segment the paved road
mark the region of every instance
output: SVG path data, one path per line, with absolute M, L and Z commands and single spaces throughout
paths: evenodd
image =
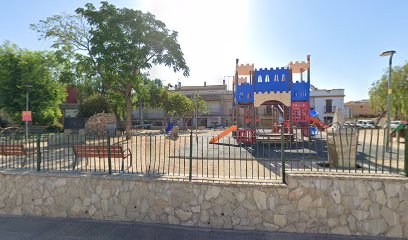
M 225 240 L 262 240 L 266 239 L 281 240 L 306 240 L 310 239 L 329 240 L 342 240 L 351 239 L 368 240 L 384 239 L 386 238 L 357 237 L 330 235 L 308 234 L 281 233 L 273 232 L 224 230 L 203 228 L 173 226 L 169 225 L 146 224 L 119 222 L 93 221 L 89 220 L 67 219 L 55 218 L 33 217 L 0 216 L 0 239 L 14 240 L 18 239 L 43 240 L 74 240 L 95 239 L 102 240 L 113 239 L 111 240 L 149 239 L 200 240 L 214 239 Z

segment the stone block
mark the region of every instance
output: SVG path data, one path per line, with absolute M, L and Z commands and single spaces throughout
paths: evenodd
M 281 227 L 286 225 L 287 223 L 287 216 L 285 215 L 278 215 L 278 214 L 274 216 L 274 224 Z
M 335 202 L 335 203 L 340 204 L 341 202 L 341 194 L 339 190 L 337 189 L 333 189 L 335 190 L 332 190 L 330 194 L 331 194 L 332 197 Z
M 385 235 L 386 237 L 395 238 L 402 238 L 403 236 L 403 230 L 401 225 L 396 225 L 392 227 Z
M 393 226 L 397 224 L 399 224 L 399 215 L 394 211 L 384 206 L 383 206 L 381 210 L 381 216 L 385 219 L 389 226 Z
M 368 235 L 377 236 L 384 233 L 387 230 L 388 226 L 385 220 L 383 219 L 374 219 L 367 221 L 363 222 L 362 226 L 363 234 Z
M 257 207 L 259 210 L 263 210 L 267 209 L 266 194 L 263 192 L 256 189 L 254 189 L 253 193 L 253 197 Z
M 205 195 L 205 199 L 208 200 L 218 197 L 219 193 L 220 195 L 221 189 L 222 188 L 215 186 L 209 186 L 207 191 Z
M 297 208 L 300 211 L 304 211 L 310 208 L 311 206 L 312 201 L 312 197 L 308 195 L 306 196 L 300 200 L 299 200 Z
M 331 229 L 330 233 L 334 234 L 345 235 L 351 235 L 350 229 L 346 226 L 340 226 L 336 227 L 332 229 Z

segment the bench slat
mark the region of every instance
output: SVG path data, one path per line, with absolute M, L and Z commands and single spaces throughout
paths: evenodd
M 21 144 L 18 145 L 14 144 L 3 144 L 1 145 L 0 146 L 0 155 L 11 156 L 26 156 L 31 155 L 34 153 L 30 153 L 25 150 L 23 145 Z
M 74 147 L 73 145 L 74 152 L 77 157 L 91 157 L 108 158 L 109 156 L 108 151 L 108 147 L 106 146 L 102 146 L 88 145 L 90 146 L 82 145 L 75 145 Z M 111 146 L 110 148 L 111 154 L 111 158 L 124 158 L 123 150 L 122 146 Z

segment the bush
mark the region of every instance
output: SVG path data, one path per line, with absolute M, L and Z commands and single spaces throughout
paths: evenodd
M 63 125 L 60 123 L 55 123 L 45 128 L 45 131 L 50 132 L 62 132 L 63 130 Z
M 107 97 L 97 94 L 96 94 L 84 99 L 80 104 L 78 114 L 79 117 L 84 117 L 88 118 L 95 115 L 95 114 L 104 112 L 105 113 L 111 113 L 112 109 L 111 105 L 106 98 Z

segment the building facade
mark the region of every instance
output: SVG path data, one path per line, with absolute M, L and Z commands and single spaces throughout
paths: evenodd
M 346 113 L 346 118 L 353 119 L 351 118 L 362 117 L 369 117 L 376 116 L 380 114 L 380 112 L 376 111 L 378 112 L 373 111 L 370 105 L 370 103 L 368 99 L 363 99 L 365 100 L 353 101 L 352 101 L 345 103 Z
M 338 108 L 345 113 L 344 102 L 345 93 L 344 89 L 319 89 L 311 85 L 310 88 L 311 89 L 310 96 L 310 108 L 318 112 L 320 120 L 328 124 L 332 123 L 334 115 L 336 108 Z
M 231 121 L 232 110 L 232 91 L 228 90 L 224 80 L 222 85 L 207 85 L 205 81 L 203 86 L 181 86 L 181 84 L 174 90 L 190 98 L 194 98 L 196 94 L 200 96 L 207 104 L 208 112 L 207 114 L 198 115 L 198 119 L 193 119 L 186 125 L 192 126 L 196 126 L 196 125 L 205 127 L 216 126 L 226 126 L 230 125 Z

